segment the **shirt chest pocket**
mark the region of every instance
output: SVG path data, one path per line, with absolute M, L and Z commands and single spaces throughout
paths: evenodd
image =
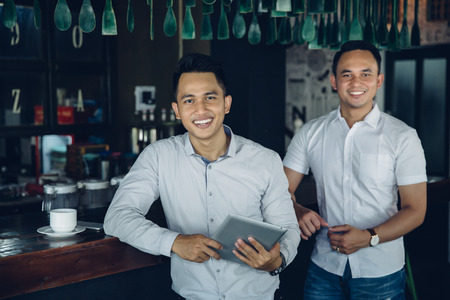
M 394 161 L 390 155 L 384 154 L 360 154 L 359 171 L 359 179 L 367 185 L 380 187 L 383 186 L 391 186 L 395 185 Z

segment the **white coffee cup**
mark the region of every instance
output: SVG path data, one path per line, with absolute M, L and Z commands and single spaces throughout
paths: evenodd
M 77 209 L 61 208 L 59 209 L 54 209 L 50 211 L 50 226 L 55 233 L 65 233 L 70 232 L 74 230 L 77 224 Z

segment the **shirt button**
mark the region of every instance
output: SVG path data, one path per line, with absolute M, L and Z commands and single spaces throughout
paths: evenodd
M 214 222 L 214 219 L 212 218 L 209 219 L 210 222 Z
M 212 196 L 212 192 L 209 192 L 208 195 L 211 196 Z
M 220 271 L 220 269 L 217 269 L 216 272 L 219 273 Z
M 209 164 L 208 169 L 211 169 L 213 167 L 210 165 Z

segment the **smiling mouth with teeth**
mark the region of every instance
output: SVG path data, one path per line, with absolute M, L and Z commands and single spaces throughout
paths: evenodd
M 361 95 L 365 93 L 365 91 L 359 91 L 357 92 L 349 92 L 350 95 L 357 95 L 355 96 L 360 95 Z
M 194 121 L 194 124 L 199 125 L 203 125 L 208 123 L 212 121 L 212 118 L 207 119 Z

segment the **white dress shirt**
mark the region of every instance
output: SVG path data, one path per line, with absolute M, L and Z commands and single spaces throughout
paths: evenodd
M 288 264 L 294 259 L 300 239 L 298 226 L 288 190 L 288 183 L 282 167 L 282 161 L 277 153 L 247 139 L 234 135 L 229 127 L 224 126 L 225 132 L 232 137 L 227 153 L 216 161 L 205 164 L 205 159 L 196 154 L 190 142 L 188 133 L 155 142 L 146 147 L 120 185 L 105 217 L 104 231 L 143 251 L 156 255 L 171 256 L 171 272 L 174 291 L 188 299 L 272 299 L 279 284 L 278 276 L 272 276 L 267 272 L 257 270 L 229 261 L 211 259 L 203 263 L 188 262 L 170 251 L 177 234 L 201 234 L 211 237 L 228 214 L 233 213 L 285 227 L 289 229 L 280 241 L 281 249 Z M 161 227 L 144 218 L 152 203 L 160 197 L 169 229 Z
M 326 115 L 306 123 L 293 138 L 283 162 L 285 166 L 304 175 L 311 169 L 316 182 L 317 198 L 320 215 L 332 226 L 348 224 L 363 230 L 374 227 L 384 222 L 397 213 L 398 186 L 427 182 L 424 153 L 416 131 L 397 119 L 380 111 L 375 103 L 373 108 L 363 121 L 355 123 L 351 129 L 341 115 L 339 108 Z M 363 248 L 349 255 L 340 254 L 332 249 L 327 236 L 328 229 L 322 228 L 318 234 L 311 260 L 326 271 L 342 276 L 348 259 L 353 278 L 368 277 L 380 277 L 399 271 L 404 266 L 404 246 L 402 237 L 373 247 Z

